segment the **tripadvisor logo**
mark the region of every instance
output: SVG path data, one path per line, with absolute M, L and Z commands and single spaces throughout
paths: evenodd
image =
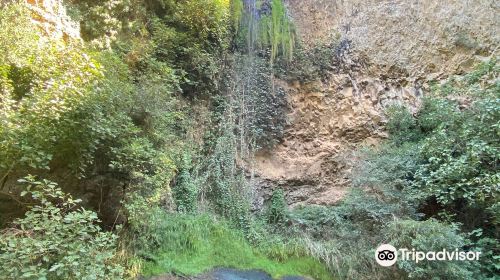
M 375 253 L 375 258 L 378 264 L 379 264 L 386 267 L 391 266 L 395 264 L 397 260 L 397 252 L 396 248 L 391 245 L 387 244 L 381 244 L 377 249 Z
M 387 267 L 394 265 L 398 259 L 405 261 L 413 261 L 416 263 L 426 260 L 427 261 L 469 261 L 478 260 L 481 252 L 475 252 L 471 251 L 467 252 L 455 250 L 451 251 L 444 249 L 440 251 L 431 251 L 425 252 L 412 249 L 410 250 L 405 248 L 397 249 L 393 246 L 389 244 L 382 244 L 376 249 L 375 258 L 378 264 L 382 266 Z

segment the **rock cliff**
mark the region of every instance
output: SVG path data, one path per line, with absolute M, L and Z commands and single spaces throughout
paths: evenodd
M 418 110 L 421 99 L 430 89 L 430 82 L 442 79 L 454 74 L 466 71 L 495 52 L 499 42 L 500 6 L 497 1 L 478 0 L 436 1 L 425 0 L 421 1 L 369 1 L 347 0 L 342 1 L 320 0 L 287 0 L 289 13 L 295 24 L 299 36 L 305 49 L 328 44 L 335 41 L 348 43 L 349 50 L 325 79 L 304 83 L 293 81 L 283 84 L 288 94 L 288 125 L 282 142 L 273 149 L 259 152 L 256 156 L 257 189 L 261 195 L 260 203 L 279 187 L 285 190 L 289 204 L 294 205 L 305 203 L 331 205 L 341 200 L 350 184 L 349 173 L 355 159 L 355 149 L 365 145 L 375 145 L 386 136 L 383 125 L 386 121 L 385 111 L 390 104 L 406 104 L 415 114 Z

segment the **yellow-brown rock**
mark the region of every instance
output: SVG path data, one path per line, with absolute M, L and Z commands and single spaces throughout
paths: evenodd
M 256 156 L 257 188 L 264 198 L 269 196 L 274 188 L 284 188 L 289 203 L 293 205 L 305 203 L 331 205 L 341 200 L 349 184 L 349 173 L 355 159 L 354 151 L 362 145 L 375 145 L 387 136 L 383 126 L 388 121 L 384 111 L 392 104 L 405 104 L 414 114 L 418 111 L 422 98 L 430 88 L 429 82 L 469 70 L 480 61 L 494 53 L 500 42 L 500 6 L 498 1 L 490 0 L 413 1 L 399 0 L 285 0 L 303 45 L 308 48 L 337 41 L 348 42 L 349 49 L 336 67 L 339 70 L 328 73 L 328 78 L 303 84 L 293 81 L 283 84 L 288 93 L 289 105 L 288 122 L 283 141 L 271 150 L 259 152 Z

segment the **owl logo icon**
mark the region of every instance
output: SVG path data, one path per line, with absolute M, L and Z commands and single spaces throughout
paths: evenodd
M 387 244 L 381 244 L 376 250 L 375 254 L 375 258 L 378 264 L 382 266 L 387 267 L 391 266 L 395 264 L 397 260 L 397 249 L 391 245 Z

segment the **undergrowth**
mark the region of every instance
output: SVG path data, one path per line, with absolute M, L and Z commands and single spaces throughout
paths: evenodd
M 163 274 L 168 271 L 180 275 L 196 275 L 207 271 L 215 267 L 228 267 L 242 269 L 259 269 L 267 272 L 276 278 L 288 275 L 304 275 L 320 280 L 332 279 L 324 265 L 311 257 L 292 255 L 279 260 L 271 258 L 249 243 L 241 231 L 233 228 L 225 222 L 209 215 L 165 214 L 166 215 L 158 229 L 167 237 L 158 248 L 145 257 L 149 260 L 144 262 L 143 273 L 148 276 Z

